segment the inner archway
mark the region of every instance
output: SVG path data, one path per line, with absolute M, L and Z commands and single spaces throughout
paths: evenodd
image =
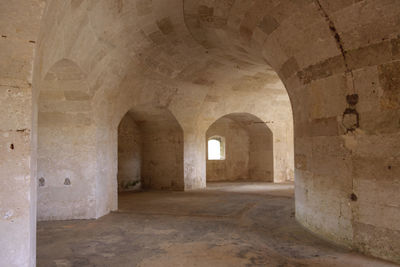
M 122 119 L 118 128 L 118 188 L 119 192 L 145 189 L 166 190 L 184 190 L 183 169 L 183 131 L 173 114 L 166 108 L 149 105 L 143 105 L 130 109 Z
M 142 166 L 142 138 L 141 133 L 135 121 L 128 112 L 121 121 L 118 127 L 118 171 L 117 175 L 118 183 L 118 192 L 131 191 L 137 191 L 142 189 L 141 164 Z
M 207 182 L 224 182 L 241 181 L 264 182 L 274 182 L 274 169 L 273 134 L 271 130 L 268 126 L 268 122 L 263 121 L 254 115 L 247 113 L 232 113 L 222 117 L 213 123 L 208 129 L 206 134 L 207 148 L 207 157 L 206 172 Z

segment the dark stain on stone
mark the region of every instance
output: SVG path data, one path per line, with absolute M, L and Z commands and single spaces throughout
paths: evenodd
M 307 170 L 307 159 L 306 155 L 300 154 L 296 154 L 295 157 L 295 165 L 296 169 L 303 170 Z
M 213 21 L 214 13 L 214 8 L 203 5 L 200 5 L 198 8 L 198 14 L 201 21 L 207 22 L 211 22 Z
M 214 9 L 211 7 L 206 6 L 204 5 L 200 5 L 198 8 L 198 12 L 199 16 L 213 16 L 214 12 Z
M 279 75 L 285 79 L 289 78 L 290 77 L 295 73 L 298 72 L 299 68 L 297 60 L 293 57 L 291 57 L 284 63 L 279 72 Z
M 225 18 L 217 17 L 213 17 L 213 26 L 216 28 L 220 29 L 227 25 L 227 19 Z
M 36 42 L 37 41 L 31 40 L 30 39 L 29 43 L 35 44 Z
M 297 73 L 298 78 L 305 84 L 307 84 L 315 80 L 321 79 L 343 72 L 351 72 L 351 70 L 357 69 L 366 66 L 384 65 L 385 63 L 393 60 L 400 59 L 400 38 L 397 38 L 385 41 L 377 44 L 373 44 L 366 46 L 346 51 L 346 57 L 347 67 L 343 63 L 343 55 L 333 57 L 307 67 Z
M 123 0 L 117 0 L 117 5 L 118 13 L 121 13 L 123 8 Z
M 344 112 L 343 114 L 342 123 L 346 130 L 346 133 L 355 131 L 360 126 L 359 123 L 360 117 L 358 112 L 356 109 L 356 105 L 358 104 L 359 100 L 359 95 L 357 94 L 346 95 L 346 100 L 349 106 Z
M 253 124 L 272 124 L 275 122 L 273 121 L 264 121 L 266 122 L 263 121 L 261 122 L 250 122 Z
M 387 64 L 381 65 L 378 67 L 379 75 L 379 79 L 384 91 L 389 92 L 393 92 L 397 91 L 400 86 L 400 77 L 399 73 L 400 69 L 400 62 L 395 62 Z
M 72 9 L 76 9 L 77 8 L 82 4 L 83 0 L 72 0 L 71 3 Z
M 352 70 L 362 68 L 368 66 L 374 66 L 388 62 L 392 60 L 392 49 L 390 41 L 385 41 L 376 44 L 372 44 L 354 49 L 347 51 L 346 55 L 347 59 L 348 68 Z
M 356 202 L 358 199 L 357 195 L 354 193 L 353 192 L 350 196 L 350 199 L 354 202 Z
M 331 19 L 328 14 L 325 10 L 321 4 L 319 0 L 314 0 L 318 8 L 318 9 L 327 22 L 330 30 L 332 34 L 335 39 L 337 46 L 341 53 L 346 69 L 346 71 L 350 71 L 347 61 L 346 52 L 341 38 L 334 23 Z
M 39 180 L 39 187 L 41 187 L 45 186 L 45 180 L 42 176 Z
M 388 168 L 388 170 L 391 170 L 392 168 L 393 167 L 389 165 Z
M 253 35 L 253 31 L 247 27 L 242 25 L 240 28 L 240 36 L 244 39 L 249 42 L 251 39 Z
M 177 188 L 178 186 L 176 182 L 177 181 L 171 181 L 170 184 L 171 188 Z
M 221 99 L 217 96 L 213 95 L 208 95 L 206 96 L 204 101 L 207 102 L 219 103 L 217 102 Z
M 348 108 L 344 111 L 342 119 L 342 123 L 345 129 L 346 129 L 346 133 L 352 132 L 356 130 L 356 129 L 360 127 L 359 120 L 360 122 L 360 116 L 356 109 L 354 108 Z
M 385 64 L 378 66 L 378 71 L 379 79 L 381 86 L 383 90 L 383 95 L 381 98 L 381 107 L 385 109 L 398 109 L 400 106 L 400 94 L 399 90 L 400 86 L 400 62 L 396 61 L 391 63 Z
M 2 38 L 7 38 L 7 36 L 5 35 L 1 35 Z
M 335 27 L 333 22 L 331 21 L 329 21 L 329 27 L 333 34 L 335 39 L 342 54 L 345 60 L 346 55 L 346 51 L 344 49 L 341 38 L 337 31 L 336 27 Z
M 340 56 L 336 56 L 320 62 L 314 65 L 312 65 L 297 73 L 298 78 L 304 83 L 302 84 L 308 84 L 312 82 L 314 80 L 322 79 L 338 73 L 346 71 L 345 66 L 344 68 L 342 57 Z
M 391 50 L 393 58 L 397 58 L 400 54 L 400 36 L 397 37 L 399 38 L 392 39 L 391 42 L 391 48 L 392 48 Z
M 351 95 L 347 95 L 346 98 L 348 104 L 352 106 L 354 106 L 358 104 L 359 98 L 358 94 L 353 94 Z
M 71 182 L 69 178 L 65 178 L 64 185 L 68 185 L 67 186 L 71 185 Z
M 194 84 L 207 86 L 211 86 L 215 84 L 215 82 L 213 81 L 208 80 L 205 78 L 200 77 L 196 79 L 193 82 Z
M 327 118 L 320 118 L 312 120 L 312 121 L 309 126 L 311 132 L 309 133 L 313 136 L 337 136 L 338 134 L 338 125 L 337 118 L 335 117 L 329 117 Z

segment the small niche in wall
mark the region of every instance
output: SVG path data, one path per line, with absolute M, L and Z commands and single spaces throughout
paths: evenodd
M 45 185 L 45 180 L 42 176 L 39 180 L 39 187 L 44 187 Z
M 69 178 L 65 178 L 64 185 L 69 186 L 71 185 L 71 180 Z

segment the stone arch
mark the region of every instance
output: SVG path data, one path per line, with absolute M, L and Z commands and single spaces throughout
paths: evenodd
M 206 140 L 213 136 L 223 136 L 225 140 L 225 159 L 220 161 L 207 160 L 207 181 L 253 181 L 274 182 L 274 170 L 273 133 L 267 125 L 268 122 L 263 121 L 254 115 L 247 113 L 232 113 L 224 116 L 215 121 L 208 129 L 206 133 Z M 287 166 L 288 170 L 291 167 Z
M 382 172 L 388 161 L 397 162 L 397 144 L 387 148 L 400 133 L 399 128 L 389 121 L 398 121 L 397 93 L 389 93 L 394 86 L 393 77 L 400 58 L 398 47 L 399 40 L 398 17 L 398 3 L 392 0 L 386 1 L 384 7 L 379 0 L 351 1 L 296 1 L 282 0 L 277 2 L 265 1 L 250 1 L 212 2 L 185 0 L 185 21 L 194 38 L 212 53 L 229 57 L 233 63 L 244 62 L 272 67 L 282 80 L 288 91 L 293 107 L 295 134 L 296 219 L 306 227 L 321 236 L 371 255 L 397 261 L 400 247 L 396 239 L 400 230 L 395 221 L 400 215 L 400 208 L 389 208 L 390 203 L 400 203 L 400 198 L 388 201 L 385 196 L 399 191 L 399 186 L 389 186 L 390 182 L 381 182 L 381 172 L 385 180 L 393 182 L 393 170 Z M 383 213 L 389 224 L 370 214 Z M 351 24 L 348 17 L 357 22 Z M 367 236 L 375 236 L 374 241 Z M 386 147 L 383 151 L 377 147 Z
M 171 112 L 166 107 L 159 107 L 152 105 L 138 105 L 128 111 L 122 119 L 118 131 L 118 174 L 119 188 L 124 190 L 124 184 L 130 184 L 133 182 L 140 182 L 143 189 L 180 190 L 184 190 L 183 157 L 183 130 L 179 123 Z M 131 177 L 132 171 L 135 171 L 135 177 Z M 140 150 L 134 154 L 132 153 L 135 149 Z M 138 144 L 132 145 L 133 141 L 138 142 Z

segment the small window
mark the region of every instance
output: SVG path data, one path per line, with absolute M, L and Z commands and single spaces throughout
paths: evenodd
M 208 160 L 224 160 L 225 158 L 225 145 L 224 138 L 222 137 L 212 137 L 208 139 Z

